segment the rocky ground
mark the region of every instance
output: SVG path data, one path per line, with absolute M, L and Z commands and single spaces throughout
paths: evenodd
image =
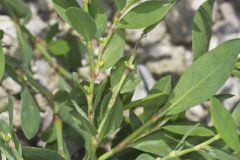
M 173 84 L 176 84 L 179 77 L 192 62 L 191 45 L 191 35 L 192 21 L 195 11 L 204 0 L 181 0 L 168 16 L 165 21 L 162 22 L 141 41 L 137 56 L 139 64 L 138 68 L 143 80 L 136 90 L 134 97 L 135 100 L 146 96 L 148 90 L 158 79 L 167 74 L 171 74 L 173 78 Z M 236 37 L 240 37 L 240 2 L 235 0 L 218 0 L 214 8 L 214 15 L 213 34 L 209 48 L 213 48 L 222 42 Z M 63 32 L 69 29 L 69 27 L 61 22 L 53 8 L 51 0 L 27 0 L 28 3 L 33 13 L 33 18 L 27 26 L 28 29 L 33 33 L 41 37 L 45 35 L 50 25 L 60 21 L 60 28 Z M 32 61 L 32 70 L 35 72 L 34 77 L 49 89 L 54 92 L 58 83 L 59 78 L 44 59 L 37 58 Z M 0 29 L 3 29 L 7 33 L 3 40 L 5 44 L 10 46 L 8 53 L 18 58 L 18 48 L 16 40 L 16 31 L 14 25 L 7 16 L 0 14 Z M 20 104 L 19 95 L 21 87 L 10 78 L 6 76 L 1 83 L 0 90 L 0 110 L 7 102 L 7 91 L 10 90 L 16 95 L 15 108 L 15 113 L 19 113 L 20 109 Z M 230 109 L 240 100 L 240 80 L 232 77 L 230 78 L 219 92 L 235 94 L 235 96 L 225 102 L 226 106 Z M 208 117 L 207 104 L 196 106 L 189 110 L 186 116 L 192 120 L 196 121 L 200 121 L 204 120 Z M 42 117 L 44 121 L 43 124 L 42 129 L 46 128 L 51 122 L 51 112 L 47 105 L 46 101 L 40 95 L 36 95 L 39 104 L 43 107 Z M 141 30 L 127 30 L 127 39 L 128 45 L 134 44 L 141 34 Z M 114 12 L 111 0 L 104 0 L 105 7 L 110 17 L 112 17 L 112 13 Z M 19 114 L 15 114 L 14 123 L 16 126 L 20 126 Z M 8 116 L 4 111 L 0 116 L 1 120 Z M 78 69 L 83 73 L 87 73 L 86 67 Z

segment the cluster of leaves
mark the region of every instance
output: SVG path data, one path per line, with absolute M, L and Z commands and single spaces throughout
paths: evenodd
M 37 138 L 46 143 L 45 148 L 30 147 L 21 145 L 13 128 L 13 97 L 9 94 L 9 102 L 6 108 L 9 112 L 9 122 L 0 121 L 0 154 L 10 160 L 70 160 L 71 158 L 66 140 L 85 148 L 84 160 L 103 160 L 112 158 L 119 159 L 152 160 L 157 159 L 165 160 L 172 159 L 201 159 L 238 160 L 240 155 L 240 144 L 237 129 L 240 125 L 240 104 L 235 109 L 231 115 L 220 102 L 232 95 L 215 95 L 231 74 L 239 76 L 240 71 L 238 55 L 240 51 L 240 39 L 236 39 L 225 42 L 209 51 L 209 43 L 211 36 L 212 13 L 214 0 L 206 0 L 197 11 L 193 21 L 192 36 L 193 63 L 182 75 L 176 86 L 172 89 L 170 76 L 163 77 L 151 88 L 149 95 L 142 99 L 135 101 L 131 101 L 134 91 L 140 80 L 135 68 L 135 49 L 130 50 L 129 53 L 124 54 L 125 40 L 125 29 L 131 29 L 144 28 L 142 36 L 146 35 L 164 18 L 178 1 L 172 0 L 151 0 L 143 2 L 136 0 L 114 0 L 118 10 L 113 20 L 111 28 L 107 29 L 107 16 L 99 0 L 84 0 L 82 6 L 75 0 L 53 0 L 54 7 L 61 18 L 75 30 L 79 36 L 67 36 L 63 38 L 57 36 L 58 30 L 58 24 L 52 25 L 45 39 L 41 39 L 32 35 L 25 26 L 31 18 L 31 12 L 26 4 L 21 0 L 0 0 L 0 3 L 16 25 L 17 34 L 21 59 L 18 60 L 3 53 L 3 46 L 0 47 L 0 80 L 5 75 L 9 76 L 22 86 L 21 97 L 22 104 L 21 115 L 21 128 L 27 139 Z M 61 77 L 58 90 L 54 95 L 33 78 L 30 63 L 35 52 L 43 56 Z M 210 112 L 215 128 L 208 127 L 203 124 L 189 122 L 184 118 L 184 114 L 188 108 L 200 104 L 206 101 L 210 101 Z M 33 95 L 36 91 L 45 96 L 53 110 L 53 122 L 51 127 L 43 132 L 38 132 L 41 121 L 39 108 Z M 80 80 L 81 75 L 68 72 L 82 66 L 81 59 L 85 53 L 88 57 L 90 72 L 90 80 Z M 98 84 L 96 80 L 100 71 L 104 72 L 108 69 L 111 69 L 109 77 Z M 139 116 L 134 112 L 137 107 L 142 107 L 143 111 Z M 93 41 L 97 43 L 98 50 L 95 55 L 94 51 Z M 105 144 L 110 142 L 111 150 L 106 150 Z M 129 115 L 124 117 L 124 111 L 128 111 Z M 0 36 L 3 38 L 3 31 Z M 59 64 L 54 60 L 58 60 Z

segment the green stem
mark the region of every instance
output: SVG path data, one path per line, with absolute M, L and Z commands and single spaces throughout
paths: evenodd
M 90 74 L 90 84 L 88 90 L 87 98 L 88 106 L 88 113 L 89 119 L 90 119 L 92 123 L 94 118 L 93 101 L 94 88 L 96 76 L 95 73 L 95 67 L 94 58 L 93 47 L 91 42 L 89 42 L 87 43 L 88 53 L 89 60 Z
M 88 8 L 89 0 L 83 0 L 83 7 L 84 11 L 88 12 Z
M 205 149 L 212 143 L 220 139 L 220 135 L 217 135 L 212 138 L 206 141 L 195 146 L 191 148 L 186 149 L 181 151 L 173 151 L 168 155 L 162 158 L 159 159 L 162 160 L 167 160 L 176 158 L 189 153 L 191 152 L 198 151 Z
M 61 154 L 65 159 L 64 148 L 63 138 L 62 131 L 62 122 L 60 117 L 56 112 L 54 115 L 54 126 L 56 131 L 57 137 L 57 142 L 58 150 L 59 154 Z
M 52 99 L 52 96 L 51 92 L 50 92 L 43 86 L 34 79 L 33 79 L 29 73 L 25 71 L 22 67 L 18 66 L 17 66 L 15 67 L 11 65 L 11 63 L 7 57 L 6 62 L 6 68 L 7 70 L 12 72 L 14 75 L 20 79 L 20 81 L 22 81 L 29 85 L 30 86 L 34 89 L 38 90 L 39 92 L 49 100 Z M 22 83 L 20 82 L 18 81 L 18 83 Z M 15 68 L 17 67 L 17 69 Z
M 106 47 L 110 40 L 119 22 L 121 17 L 127 10 L 130 6 L 139 1 L 140 0 L 129 0 L 125 7 L 120 11 L 116 13 L 114 18 L 113 21 L 112 25 L 108 34 L 107 37 L 105 37 L 99 46 L 98 57 L 96 71 L 97 71 L 96 75 L 98 75 L 99 71 L 100 66 L 101 68 L 102 62 L 102 57 Z
M 98 129 L 99 133 L 101 133 L 104 126 L 107 120 L 107 118 L 111 110 L 114 105 L 118 95 L 129 73 L 129 68 L 130 70 L 129 66 L 126 66 L 125 70 L 120 80 L 117 84 L 113 89 L 111 98 L 110 99 L 106 110 L 103 117 L 104 117 L 100 124 Z M 132 64 L 133 66 L 133 62 L 135 57 L 132 55 L 126 63 L 126 64 L 131 66 Z M 102 136 L 101 138 L 100 136 L 100 142 L 101 140 Z
M 36 47 L 38 50 L 50 64 L 58 73 L 66 79 L 70 81 L 72 80 L 72 74 L 66 70 L 66 69 L 61 66 L 57 64 L 50 54 L 47 52 L 46 47 L 43 42 L 39 42 L 41 43 L 37 43 L 36 46 Z
M 3 132 L 0 131 L 0 139 L 2 139 L 5 143 L 7 146 L 11 151 L 13 155 L 16 160 L 23 160 L 22 156 L 19 154 L 17 150 L 14 142 L 12 138 L 12 136 L 9 132 L 6 136 Z
M 121 142 L 115 147 L 101 156 L 100 155 L 99 160 L 103 160 L 107 159 L 117 153 L 121 151 L 125 148 L 130 144 L 137 138 L 145 131 L 150 127 L 153 125 L 165 115 L 165 111 L 161 112 L 152 116 L 150 119 L 139 128 L 131 134 L 125 139 Z

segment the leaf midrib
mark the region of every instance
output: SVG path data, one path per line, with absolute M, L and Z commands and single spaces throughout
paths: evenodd
M 189 94 L 203 83 L 209 76 L 210 75 L 221 68 L 231 57 L 230 55 L 229 58 L 224 61 L 224 62 L 211 72 L 209 72 L 209 74 L 196 84 L 195 87 L 194 87 L 188 91 L 187 90 L 186 94 L 182 94 L 184 95 L 182 96 L 178 99 L 172 104 L 170 105 L 168 110 L 172 109 L 174 107 L 180 102 L 187 97 L 188 93 Z M 214 54 L 213 52 L 212 54 Z

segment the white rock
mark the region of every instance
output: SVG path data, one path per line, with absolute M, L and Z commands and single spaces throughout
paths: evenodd
M 2 85 L 5 89 L 10 91 L 12 94 L 16 94 L 20 93 L 21 89 L 21 86 L 12 79 L 13 78 L 8 77 L 2 81 Z

